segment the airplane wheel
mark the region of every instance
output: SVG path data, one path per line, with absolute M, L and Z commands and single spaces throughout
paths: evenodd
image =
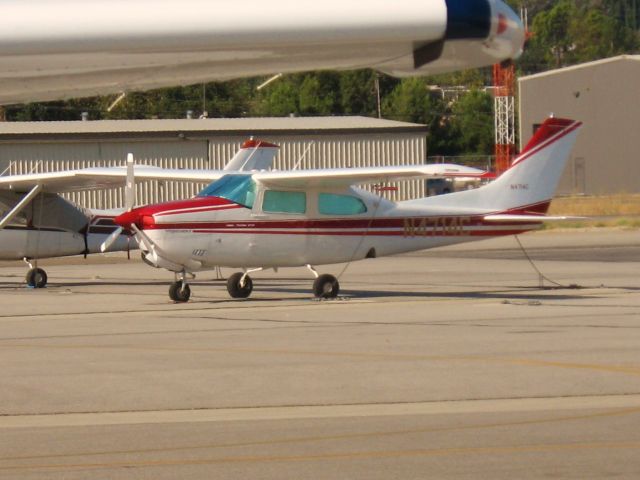
M 46 272 L 42 269 L 38 268 L 33 268 L 28 271 L 26 277 L 26 281 L 29 287 L 36 288 L 44 288 L 47 283 L 47 276 Z
M 313 292 L 315 297 L 320 298 L 336 298 L 338 294 L 340 289 L 338 280 L 332 275 L 328 274 L 322 274 L 314 281 L 313 286 Z
M 228 279 L 227 284 L 227 288 L 228 292 L 232 298 L 248 298 L 252 292 L 253 284 L 251 278 L 247 275 L 245 278 L 245 282 L 244 286 L 240 286 L 240 280 L 244 274 L 242 272 L 238 272 L 231 275 Z
M 169 294 L 170 298 L 175 302 L 180 303 L 184 303 L 189 301 L 191 293 L 189 285 L 185 284 L 183 288 L 183 282 L 178 281 L 170 285 Z

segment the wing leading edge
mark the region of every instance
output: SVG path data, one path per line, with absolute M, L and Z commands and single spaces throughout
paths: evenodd
M 317 187 L 332 188 L 337 188 L 382 182 L 388 182 L 419 179 L 420 178 L 489 178 L 490 174 L 484 171 L 470 167 L 450 164 L 434 164 L 432 165 L 420 165 L 400 166 L 314 170 L 282 171 L 260 172 L 253 175 L 254 179 L 269 187 L 294 188 L 313 188 Z

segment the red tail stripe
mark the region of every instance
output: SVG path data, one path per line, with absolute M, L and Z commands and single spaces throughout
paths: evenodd
M 529 158 L 548 146 L 558 141 L 579 128 L 583 124 L 580 122 L 575 122 L 571 127 L 553 134 L 551 137 L 545 136 L 540 145 L 536 140 L 535 145 L 533 143 L 534 137 L 527 145 L 520 156 L 515 159 L 511 167 L 515 166 Z

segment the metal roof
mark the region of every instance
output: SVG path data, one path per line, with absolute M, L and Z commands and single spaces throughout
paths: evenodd
M 412 132 L 426 132 L 428 128 L 424 125 L 358 116 L 335 117 L 282 117 L 207 119 L 134 120 L 61 121 L 55 122 L 0 122 L 0 139 L 52 136 L 59 137 L 103 137 L 116 135 L 123 136 L 160 136 L 164 134 L 179 134 L 204 136 L 233 134 L 238 135 L 274 133 L 282 134 L 306 132 L 320 133 L 377 132 L 389 131 Z
M 640 55 L 622 55 L 594 61 L 547 71 L 531 75 L 519 77 L 519 81 L 525 81 L 538 78 L 555 75 L 578 70 L 599 66 L 610 63 L 621 61 L 636 61 L 640 62 Z

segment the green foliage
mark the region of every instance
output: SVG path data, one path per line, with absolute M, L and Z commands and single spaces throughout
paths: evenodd
M 490 95 L 480 90 L 472 90 L 460 98 L 452 107 L 451 131 L 456 138 L 458 150 L 457 154 L 474 154 L 489 155 L 493 153 L 495 138 L 494 133 L 493 110 L 493 101 Z
M 428 124 L 432 113 L 430 97 L 424 79 L 418 78 L 408 78 L 402 80 L 398 85 L 384 100 L 382 107 L 383 116 L 387 118 L 402 121 Z
M 324 72 L 316 74 L 309 74 L 305 76 L 300 86 L 299 95 L 299 113 L 306 115 L 330 115 L 339 111 L 339 104 L 338 100 L 339 90 L 338 86 L 339 82 L 337 74 Z
M 637 25 L 635 14 L 637 7 L 626 2 L 604 0 L 600 2 L 561 0 L 548 9 L 542 11 L 535 16 L 532 27 L 533 37 L 520 63 L 521 69 L 529 74 L 551 68 L 556 68 L 637 51 L 640 47 L 640 34 L 636 31 Z M 614 11 L 618 12 L 618 16 L 610 14 Z

